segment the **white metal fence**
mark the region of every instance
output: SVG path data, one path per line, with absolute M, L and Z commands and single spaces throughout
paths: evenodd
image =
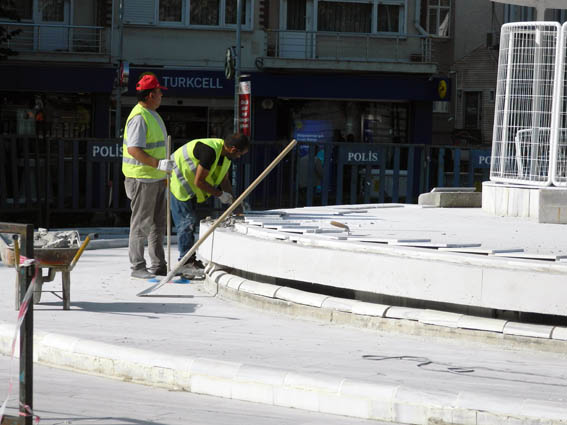
M 558 50 L 561 28 L 557 22 L 526 22 L 506 24 L 502 27 L 497 82 L 491 168 L 491 181 L 526 184 L 537 186 L 546 186 L 552 183 L 551 160 L 553 148 L 551 139 L 557 124 L 553 116 L 553 107 L 554 92 L 557 85 Z
M 311 31 L 271 30 L 266 30 L 266 42 L 265 51 L 267 56 L 282 58 L 309 59 L 356 60 L 371 62 L 431 62 L 431 38 L 427 36 L 406 34 L 382 35 L 353 33 Z
M 88 53 L 99 54 L 106 53 L 106 42 L 105 38 L 104 27 L 96 26 L 80 26 L 48 24 L 37 24 L 14 22 L 3 22 L 2 24 L 8 31 L 19 30 L 19 33 L 10 40 L 3 43 L 4 46 L 20 52 L 39 51 L 46 51 L 70 53 Z
M 567 100 L 565 90 L 565 85 L 567 82 L 567 23 L 564 23 L 561 29 L 561 36 L 557 55 L 559 59 L 557 77 L 556 79 L 554 113 L 556 118 L 556 122 L 552 139 L 553 148 L 552 155 L 552 183 L 557 186 L 567 186 Z

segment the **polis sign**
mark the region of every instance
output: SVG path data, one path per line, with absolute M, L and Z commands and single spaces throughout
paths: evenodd
M 105 161 L 122 160 L 122 143 L 99 141 L 93 141 L 89 142 L 87 147 L 88 159 L 94 161 Z
M 340 161 L 344 164 L 373 164 L 378 163 L 380 158 L 378 149 L 370 147 L 369 145 L 361 145 L 355 144 L 353 145 L 341 146 L 340 153 Z
M 471 150 L 471 161 L 473 168 L 490 168 L 491 162 L 491 150 Z

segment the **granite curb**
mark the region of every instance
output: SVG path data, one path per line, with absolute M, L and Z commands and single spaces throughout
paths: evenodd
M 505 425 L 563 425 L 567 424 L 567 407 L 559 403 L 522 399 L 507 398 L 504 394 L 495 399 L 493 395 L 475 393 L 417 389 L 401 385 L 380 384 L 321 374 L 303 374 L 287 370 L 219 360 L 172 355 L 83 339 L 59 334 L 36 331 L 34 337 L 34 361 L 45 365 L 137 383 L 176 390 L 272 405 L 354 417 L 412 424 Z M 0 352 L 9 356 L 14 325 L 0 323 Z
M 341 298 L 248 279 L 231 273 L 229 269 L 210 263 L 205 269 L 205 287 L 209 293 L 259 309 L 295 317 L 299 317 L 361 328 L 398 332 L 414 335 L 429 336 L 454 339 L 458 338 L 506 347 L 563 353 L 567 350 L 567 327 L 514 322 L 514 321 L 475 316 L 438 310 L 395 306 L 373 303 L 352 299 Z

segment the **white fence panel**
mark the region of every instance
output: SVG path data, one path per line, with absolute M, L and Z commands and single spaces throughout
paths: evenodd
M 552 125 L 552 106 L 556 75 L 559 58 L 557 51 L 561 28 L 559 24 L 554 22 L 526 22 L 506 24 L 502 27 L 498 71 L 490 180 L 499 182 L 545 186 L 551 184 L 551 170 L 550 165 Z
M 567 100 L 565 90 L 565 86 L 567 79 L 566 59 L 567 49 L 567 23 L 564 23 L 561 29 L 561 33 L 560 42 L 558 46 L 558 55 L 559 59 L 557 81 L 555 97 L 556 102 L 555 107 L 557 118 L 557 125 L 554 135 L 553 146 L 554 148 L 552 156 L 553 160 L 552 173 L 552 183 L 556 186 L 567 186 Z

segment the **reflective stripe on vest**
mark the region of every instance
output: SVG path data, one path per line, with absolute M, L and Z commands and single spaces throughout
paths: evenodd
M 172 171 L 174 172 L 179 182 L 183 187 L 189 196 L 190 197 L 195 194 L 189 183 L 185 178 L 182 173 L 180 169 L 178 168 L 176 163 L 175 163 Z M 194 176 L 196 173 L 196 168 L 193 162 L 184 155 L 188 165 Z
M 159 160 L 165 159 L 166 153 L 164 135 L 161 126 L 151 112 L 138 103 L 132 110 L 127 120 L 124 135 L 123 152 L 122 171 L 126 177 L 154 179 L 162 179 L 166 176 L 165 172 L 156 169 L 137 160 L 128 153 L 127 140 L 127 127 L 130 120 L 137 115 L 141 115 L 146 125 L 146 148 L 143 149 L 148 155 Z
M 216 158 L 206 178 L 207 183 L 213 186 L 219 185 L 225 176 L 230 166 L 231 162 L 228 158 L 225 158 L 222 165 L 219 165 L 220 156 L 222 151 L 222 147 L 224 143 L 222 139 L 198 139 L 187 143 L 176 151 L 173 155 L 175 164 L 170 186 L 172 194 L 181 201 L 185 201 L 195 196 L 198 203 L 202 203 L 211 195 L 197 187 L 194 183 L 197 168 L 199 161 L 193 154 L 193 150 L 196 144 L 200 142 L 212 148 L 215 152 Z

